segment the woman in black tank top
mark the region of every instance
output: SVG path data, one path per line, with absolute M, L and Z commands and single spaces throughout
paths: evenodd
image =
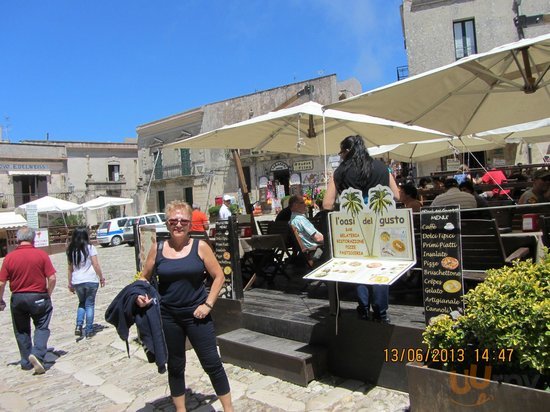
M 185 338 L 189 339 L 212 383 L 225 412 L 233 412 L 229 383 L 217 351 L 215 333 L 210 313 L 216 301 L 225 279 L 221 268 L 210 246 L 204 241 L 189 238 L 192 210 L 188 204 L 182 201 L 173 201 L 167 207 L 167 226 L 170 233 L 170 240 L 152 246 L 142 272 L 142 277 L 149 281 L 155 270 L 157 277 L 163 326 L 168 352 L 168 364 L 169 384 L 172 398 L 177 411 L 185 411 Z M 214 280 L 208 295 L 204 286 L 205 272 L 209 273 Z M 142 307 L 147 306 L 151 301 L 148 296 L 139 296 L 136 300 L 136 304 Z

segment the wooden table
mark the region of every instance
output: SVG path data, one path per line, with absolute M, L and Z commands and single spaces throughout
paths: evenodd
M 249 263 L 256 276 L 265 278 L 271 283 L 276 275 L 286 275 L 283 269 L 284 259 L 289 255 L 282 235 L 278 234 L 272 235 L 256 235 L 249 237 L 239 239 L 239 249 L 240 255 L 245 261 Z

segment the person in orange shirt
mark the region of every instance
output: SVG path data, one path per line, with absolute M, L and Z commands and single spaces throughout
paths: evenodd
M 209 222 L 208 218 L 206 214 L 200 210 L 200 206 L 196 204 L 191 205 L 193 206 L 192 218 L 191 216 L 192 221 L 190 231 L 193 232 L 206 232 L 209 227 Z

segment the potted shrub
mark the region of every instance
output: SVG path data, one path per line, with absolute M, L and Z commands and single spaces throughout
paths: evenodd
M 425 364 L 412 363 L 407 365 L 410 402 L 412 410 L 435 410 L 456 411 L 475 406 L 481 410 L 520 410 L 524 412 L 541 409 L 541 405 L 550 404 L 549 380 L 550 366 L 550 259 L 547 253 L 545 260 L 537 265 L 529 261 L 517 262 L 512 266 L 491 270 L 487 279 L 465 295 L 465 315 L 454 319 L 446 315 L 439 316 L 433 320 L 424 333 L 424 340 L 430 351 L 425 358 Z

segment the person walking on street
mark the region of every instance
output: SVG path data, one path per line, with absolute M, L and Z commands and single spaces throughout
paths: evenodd
M 47 350 L 47 344 L 50 334 L 49 325 L 53 311 L 51 296 L 56 284 L 56 272 L 47 253 L 34 247 L 35 232 L 32 228 L 24 226 L 18 230 L 16 236 L 18 247 L 6 256 L 0 270 L 0 311 L 4 310 L 6 305 L 3 299 L 6 282 L 9 281 L 11 293 L 10 307 L 14 332 L 21 358 L 20 363 L 21 368 L 25 370 L 34 369 L 35 374 L 41 374 L 45 373 L 44 361 Z M 31 318 L 34 325 L 34 340 L 31 336 Z
M 168 379 L 171 395 L 177 412 L 185 411 L 185 369 L 186 361 L 185 342 L 188 337 L 204 369 L 208 375 L 225 412 L 233 412 L 229 382 L 217 350 L 213 321 L 210 313 L 214 306 L 225 279 L 221 268 L 211 248 L 206 242 L 189 237 L 192 213 L 191 207 L 183 201 L 172 201 L 167 207 L 167 226 L 170 233 L 170 238 L 158 245 L 154 242 L 149 252 L 141 276 L 143 280 L 150 281 L 154 272 L 158 278 L 162 324 L 168 350 Z M 152 300 L 148 295 L 139 295 L 136 299 L 136 305 L 143 308 L 151 304 Z M 204 284 L 205 273 L 209 274 L 214 279 L 208 294 Z
M 98 261 L 96 248 L 89 243 L 89 236 L 86 228 L 76 228 L 73 233 L 67 252 L 68 266 L 68 288 L 71 293 L 76 293 L 78 300 L 75 335 L 79 337 L 83 337 L 83 330 L 84 320 L 86 320 L 85 337 L 88 339 L 94 335 L 93 326 L 96 294 L 99 286 L 104 287 L 105 281 Z
M 344 190 L 350 188 L 361 190 L 365 204 L 368 204 L 368 190 L 378 184 L 390 187 L 394 197 L 399 199 L 399 189 L 393 176 L 385 164 L 371 157 L 365 145 L 362 137 L 358 135 L 345 137 L 340 144 L 340 154 L 342 161 L 334 173 L 334 177 L 329 181 L 323 202 L 323 209 L 332 210 L 338 194 Z M 369 310 L 372 306 L 373 313 L 372 320 L 384 323 L 389 323 L 387 312 L 389 305 L 389 286 L 383 285 L 372 285 L 357 284 L 358 314 L 363 319 L 370 319 Z
M 231 197 L 227 194 L 223 196 L 223 203 L 219 210 L 219 220 L 228 220 L 229 218 L 232 214 L 230 209 L 231 201 Z

